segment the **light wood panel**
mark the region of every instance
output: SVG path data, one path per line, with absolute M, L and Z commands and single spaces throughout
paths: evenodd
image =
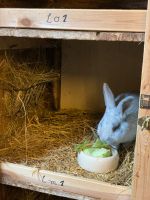
M 28 28 L 47 29 L 55 29 L 72 30 L 105 31 L 118 31 L 139 32 L 144 32 L 145 30 L 146 10 L 86 10 L 78 9 L 80 10 L 70 9 L 10 9 L 0 8 L 0 27 Z
M 49 30 L 31 29 L 25 28 L 27 29 L 22 29 L 16 28 L 18 29 L 12 28 L 0 28 L 0 36 L 16 37 L 39 38 L 47 38 L 56 39 L 75 40 L 90 40 L 101 41 L 99 40 L 108 41 L 127 41 L 140 42 L 144 41 L 144 33 L 140 33 L 124 32 L 110 32 L 90 31 L 73 31 L 67 30 L 69 31 L 59 30 Z
M 150 198 L 150 128 L 149 130 L 150 125 L 150 121 L 149 120 L 148 127 L 143 130 L 139 125 L 138 127 L 136 144 L 135 155 L 134 173 L 133 180 L 133 200 L 149 200 Z M 139 112 L 139 118 L 142 118 L 148 116 L 150 117 L 150 2 L 149 0 L 148 6 L 146 23 L 145 44 L 144 50 L 143 65 L 142 77 L 141 86 L 141 95 L 143 95 L 147 95 L 145 100 L 147 101 L 143 102 L 142 100 L 142 96 L 141 97 L 140 102 L 141 106 Z
M 130 200 L 130 197 L 131 191 L 129 187 L 120 186 L 112 185 L 90 179 L 81 178 L 68 175 L 64 174 L 56 173 L 48 171 L 43 170 L 39 170 L 36 168 L 28 167 L 21 165 L 9 163 L 1 163 L 0 167 L 1 169 L 1 173 L 0 175 L 2 184 L 3 183 L 7 183 L 7 184 L 11 183 L 15 186 L 33 189 L 34 190 L 41 190 L 46 193 L 53 193 L 53 190 L 57 195 L 57 192 L 65 195 L 66 192 L 74 195 L 73 198 L 79 199 L 87 199 L 83 197 L 94 198 L 104 200 Z M 82 194 L 82 198 L 81 197 Z

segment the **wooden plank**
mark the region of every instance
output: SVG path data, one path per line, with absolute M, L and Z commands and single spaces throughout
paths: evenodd
M 148 123 L 148 127 L 143 130 L 139 125 L 138 127 L 137 138 L 136 142 L 135 157 L 134 173 L 133 180 L 133 199 L 136 200 L 149 200 L 150 198 L 150 132 L 149 128 L 150 123 Z M 139 117 L 140 119 L 150 115 L 150 2 L 149 0 L 148 6 L 146 22 L 145 41 L 144 53 L 143 62 L 142 78 L 141 85 L 141 95 L 140 104 L 141 106 L 139 112 Z M 142 101 L 143 95 L 148 95 L 144 97 L 146 97 L 146 101 L 144 102 Z
M 98 31 L 113 31 L 144 32 L 145 30 L 146 10 L 90 10 L 84 9 L 86 10 L 78 9 L 10 9 L 0 8 L 0 27 L 24 28 L 48 29 L 71 30 L 75 30 Z
M 10 163 L 1 163 L 1 173 L 0 175 L 2 184 L 3 183 L 9 183 L 9 179 L 16 186 L 20 186 L 27 188 L 27 186 L 32 186 L 34 188 L 32 189 L 37 188 L 37 189 L 42 188 L 44 192 L 51 193 L 51 191 L 66 192 L 73 193 L 71 194 L 77 195 L 81 195 L 93 198 L 97 198 L 103 200 L 129 200 L 130 198 L 130 192 L 131 194 L 130 188 L 122 186 L 118 186 L 105 183 L 97 181 L 91 179 L 87 179 L 68 175 L 44 170 L 39 170 L 36 168 L 29 167 L 21 165 Z
M 38 186 L 34 184 L 24 184 L 23 181 L 21 182 L 16 183 L 13 179 L 6 177 L 4 177 L 3 182 L 4 183 L 0 185 L 4 186 L 1 188 L 3 189 L 2 192 L 3 192 L 2 194 L 0 193 L 1 196 L 0 197 L 2 196 L 2 198 L 0 199 L 5 200 L 6 198 L 6 196 L 9 195 L 7 191 L 7 194 L 5 192 L 5 186 L 12 186 L 24 189 L 33 191 L 38 192 L 45 194 L 58 196 L 61 197 L 65 197 L 70 199 L 87 200 L 96 200 L 96 198 L 87 197 L 82 195 L 76 194 L 70 192 L 66 192 L 53 189 L 49 189 Z M 102 198 L 101 200 L 103 200 Z
M 102 41 L 100 40 L 107 41 L 127 41 L 140 42 L 144 41 L 144 33 L 140 33 L 122 32 L 111 32 L 87 31 L 73 31 L 67 30 L 69 31 L 59 30 L 49 30 L 29 29 L 25 29 L 5 28 L 0 28 L 0 36 L 17 37 L 36 38 L 44 38 L 72 40 L 89 40 Z M 8 38 L 4 38 L 5 41 Z

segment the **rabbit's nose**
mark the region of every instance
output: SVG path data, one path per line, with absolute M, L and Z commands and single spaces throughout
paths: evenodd
M 110 141 L 109 144 L 112 148 L 117 149 L 118 149 L 118 144 L 117 144 L 114 142 Z

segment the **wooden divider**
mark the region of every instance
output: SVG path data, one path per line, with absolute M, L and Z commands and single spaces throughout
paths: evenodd
M 138 127 L 137 138 L 136 142 L 135 157 L 134 171 L 133 182 L 133 200 L 150 200 L 150 0 L 149 0 L 147 12 L 146 22 L 145 39 L 144 55 L 143 60 L 143 64 L 142 77 L 141 86 L 140 107 L 139 114 Z
M 33 189 L 31 190 L 39 191 L 50 194 L 56 194 L 56 195 L 61 193 L 62 197 L 63 195 L 64 197 L 66 192 L 72 194 L 75 199 L 79 199 L 76 197 L 82 195 L 82 199 L 86 199 L 83 197 L 86 197 L 104 200 L 130 200 L 131 195 L 131 191 L 129 187 L 113 185 L 106 183 L 90 179 L 79 177 L 72 176 L 65 174 L 47 171 L 45 170 L 38 170 L 38 168 L 34 168 L 16 164 L 10 163 L 1 163 L 0 168 L 0 177 L 1 183 L 4 183 L 28 189 Z

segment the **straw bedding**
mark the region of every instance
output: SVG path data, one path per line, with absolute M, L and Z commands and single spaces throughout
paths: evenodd
M 38 167 L 44 169 L 71 174 L 77 176 L 81 176 L 89 178 L 93 178 L 99 180 L 104 181 L 115 184 L 124 185 L 130 185 L 131 183 L 133 163 L 133 147 L 128 150 L 122 147 L 120 150 L 120 155 L 121 159 L 119 168 L 115 171 L 104 175 L 102 174 L 89 173 L 79 167 L 76 160 L 76 153 L 74 149 L 75 144 L 81 143 L 85 138 L 91 138 L 92 134 L 91 127 L 95 127 L 99 117 L 97 115 L 79 111 L 66 111 L 62 112 L 47 113 L 47 117 L 39 119 L 36 115 L 26 122 L 26 137 L 25 134 L 24 122 L 21 124 L 15 120 L 10 123 L 5 134 L 1 135 L 0 150 L 0 158 L 1 160 L 20 163 Z
M 9 57 L 3 57 L 0 62 L 1 63 L 0 68 L 1 68 L 0 81 L 4 84 L 0 84 L 5 88 L 1 88 L 0 91 L 6 97 L 12 94 L 8 104 L 6 98 L 2 98 L 1 119 L 0 144 L 0 160 L 24 164 L 30 166 L 39 167 L 39 168 L 73 175 L 83 177 L 91 178 L 119 185 L 131 185 L 134 151 L 134 145 L 127 149 L 123 147 L 120 148 L 120 163 L 119 167 L 116 171 L 106 174 L 100 174 L 90 173 L 83 170 L 78 166 L 76 159 L 75 145 L 81 143 L 85 138 L 93 140 L 93 131 L 95 134 L 95 128 L 100 118 L 100 114 L 90 113 L 85 111 L 71 110 L 65 110 L 60 112 L 56 111 L 50 111 L 43 100 L 45 92 L 39 97 L 36 87 L 31 87 L 36 90 L 37 99 L 36 106 L 33 98 L 26 102 L 24 96 L 28 95 L 22 91 L 33 86 L 40 82 L 39 81 L 43 83 L 44 80 L 49 83 L 54 79 L 60 76 L 56 73 L 51 72 L 48 76 L 45 76 L 46 71 L 42 72 L 44 76 L 36 78 L 39 72 L 27 71 L 26 70 L 29 66 L 19 68 L 17 62 L 13 65 Z M 34 68 L 34 70 L 38 67 Z

